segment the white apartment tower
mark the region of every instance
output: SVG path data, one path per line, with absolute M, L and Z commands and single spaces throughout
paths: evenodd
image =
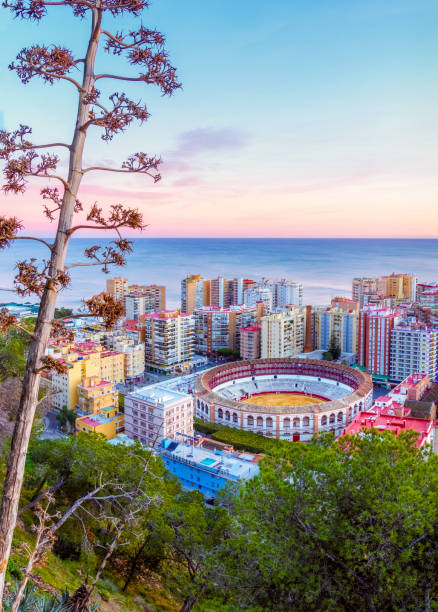
M 390 367 L 390 380 L 394 382 L 399 382 L 403 380 L 413 373 L 428 375 L 430 381 L 437 382 L 437 376 L 438 330 L 435 328 L 429 328 L 422 324 L 417 323 L 410 325 L 398 325 L 391 330 Z
M 302 306 L 303 302 L 303 287 L 301 283 L 285 279 L 281 279 L 280 281 L 269 281 L 268 285 L 273 293 L 273 305 L 275 308 L 290 305 Z
M 243 295 L 243 300 L 244 304 L 248 306 L 255 307 L 258 302 L 263 302 L 265 306 L 265 312 L 268 313 L 272 312 L 273 304 L 273 297 L 272 290 L 267 287 L 257 285 L 244 290 Z

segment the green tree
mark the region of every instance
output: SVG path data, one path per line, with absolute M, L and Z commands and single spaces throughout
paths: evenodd
M 54 318 L 57 319 L 67 317 L 73 314 L 73 310 L 69 308 L 61 307 L 59 308 L 55 308 Z
M 64 406 L 56 413 L 56 418 L 60 425 L 62 431 L 69 432 L 73 430 L 76 422 L 77 415 L 75 411 L 67 408 L 68 407 Z
M 0 383 L 9 378 L 21 377 L 24 374 L 26 366 L 26 357 L 35 323 L 36 318 L 30 317 L 22 320 L 16 327 L 9 328 L 0 334 Z
M 341 355 L 341 349 L 339 344 L 334 334 L 333 334 L 330 340 L 329 349 L 328 349 L 331 354 L 333 358 L 333 360 L 338 360 Z
M 81 558 L 83 571 L 94 578 L 89 586 L 84 587 L 88 599 L 104 569 L 115 553 L 129 562 L 126 578 L 148 565 L 158 567 L 163 554 L 160 549 L 167 540 L 159 541 L 163 533 L 159 528 L 162 514 L 172 505 L 181 488 L 175 478 L 167 472 L 161 459 L 153 455 L 138 443 L 132 446 L 110 444 L 100 435 L 79 433 L 76 437 L 51 440 L 34 440 L 30 446 L 26 468 L 23 505 L 19 512 L 26 525 L 33 521 L 38 529 L 34 513 L 44 496 L 51 499 L 50 514 L 60 517 L 40 542 L 41 547 L 52 546 L 49 536 L 56 534 L 55 553 L 66 558 Z
M 222 348 L 217 351 L 218 356 L 222 356 L 228 359 L 238 359 L 240 356 L 240 351 L 236 349 L 228 348 Z
M 438 529 L 438 457 L 416 449 L 414 433 L 405 433 L 396 438 L 390 433 L 373 431 L 363 436 L 345 437 L 333 444 L 292 445 L 288 453 L 266 458 L 262 464 L 260 476 L 246 484 L 239 495 L 229 501 L 235 529 L 233 536 L 217 551 L 210 569 L 210 576 L 233 609 L 290 611 L 319 610 L 348 611 L 433 610 L 438 608 L 436 600 L 438 559 L 436 553 Z
M 129 542 L 124 543 L 118 552 L 118 557 L 126 561 L 126 570 L 124 574 L 124 583 L 122 589 L 125 592 L 131 582 L 144 574 L 145 569 L 156 571 L 163 569 L 166 574 L 168 568 L 162 565 L 168 559 L 169 551 L 169 547 L 172 540 L 173 532 L 171 528 L 165 520 L 164 514 L 168 508 L 161 507 L 153 510 L 148 515 L 143 517 L 144 520 L 137 523 L 136 536 L 131 538 Z
M 15 336 L 9 332 L 8 334 L 0 335 L 0 383 L 9 378 L 15 378 L 23 375 L 26 367 L 25 350 L 25 342 L 19 337 Z
M 227 510 L 223 507 L 207 505 L 201 493 L 195 491 L 180 493 L 175 499 L 175 503 L 165 516 L 165 522 L 171 529 L 169 548 L 170 557 L 176 564 L 185 568 L 185 575 L 180 576 L 179 585 L 180 594 L 185 598 L 180 612 L 189 612 L 205 594 L 209 595 L 214 592 L 208 571 L 210 559 L 215 552 L 222 547 L 229 534 L 229 516 Z

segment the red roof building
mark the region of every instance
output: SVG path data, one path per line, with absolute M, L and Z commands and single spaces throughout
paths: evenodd
M 403 431 L 407 431 L 411 430 L 418 434 L 417 447 L 421 448 L 428 444 L 435 445 L 435 421 L 430 419 L 422 419 L 409 416 L 411 410 L 396 402 L 392 401 L 384 408 L 376 406 L 368 412 L 360 412 L 350 424 L 345 429 L 343 435 L 350 435 L 359 434 L 365 430 L 376 429 L 379 431 L 390 431 L 397 436 Z
M 429 413 L 428 418 L 419 418 L 419 416 L 426 416 L 427 412 L 416 411 L 412 415 L 412 406 L 425 404 L 421 401 L 431 386 L 429 377 L 423 374 L 413 373 L 404 380 L 387 394 L 376 399 L 374 404 L 369 412 L 360 412 L 346 428 L 342 435 L 357 434 L 365 430 L 373 429 L 390 431 L 397 435 L 402 431 L 412 430 L 418 434 L 417 447 L 420 448 L 427 444 L 431 444 L 437 453 L 436 442 L 436 429 L 435 412 Z

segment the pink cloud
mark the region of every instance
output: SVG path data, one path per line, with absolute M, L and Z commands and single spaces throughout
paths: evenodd
M 151 190 L 131 191 L 126 189 L 106 187 L 96 184 L 91 184 L 87 185 L 82 185 L 80 189 L 80 198 L 84 196 L 91 199 L 100 198 L 109 198 L 111 201 L 118 200 L 122 202 L 128 202 L 131 200 L 138 200 L 147 201 L 151 200 L 158 201 L 164 201 L 172 198 L 172 194 L 167 191 L 163 191 L 159 189 Z
M 192 176 L 187 176 L 189 177 L 183 177 L 172 182 L 172 186 L 175 187 L 184 187 L 197 186 L 201 184 L 202 182 L 200 179 Z
M 167 159 L 165 155 L 160 168 L 163 175 L 167 173 L 178 172 L 182 173 L 191 171 L 195 169 L 194 166 L 184 161 L 180 161 L 176 159 L 170 157 Z

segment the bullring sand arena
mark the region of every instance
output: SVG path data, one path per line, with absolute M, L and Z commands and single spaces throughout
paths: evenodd
M 322 403 L 328 400 L 312 396 L 300 394 L 283 392 L 284 393 L 269 393 L 255 394 L 248 398 L 241 399 L 242 402 L 255 405 L 274 406 L 298 406 L 310 404 Z

